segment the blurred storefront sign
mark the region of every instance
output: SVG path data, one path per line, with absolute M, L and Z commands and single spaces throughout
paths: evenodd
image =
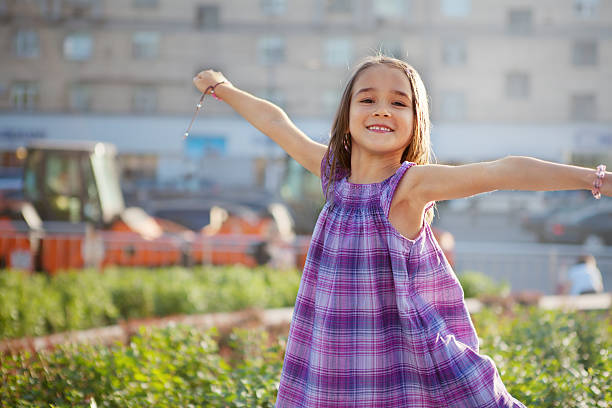
M 42 129 L 31 129 L 27 127 L 23 128 L 4 127 L 0 125 L 0 150 L 13 150 L 28 143 L 30 141 L 36 139 L 44 139 L 47 135 L 46 131 Z
M 185 141 L 185 148 L 184 152 L 187 157 L 193 160 L 199 160 L 208 156 L 221 157 L 227 155 L 227 141 L 224 136 L 215 134 L 207 134 L 203 135 L 197 134 L 191 134 Z

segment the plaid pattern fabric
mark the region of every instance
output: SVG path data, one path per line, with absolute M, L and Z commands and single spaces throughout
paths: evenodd
M 491 358 L 478 354 L 478 340 L 463 299 L 463 293 L 458 281 L 426 223 L 415 240 L 406 239 L 388 221 L 390 203 L 399 181 L 413 163 L 405 162 L 392 177 L 380 183 L 360 185 L 349 183 L 343 174 L 333 186 L 315 227 L 295 306 L 283 367 L 276 407 L 409 407 L 413 408 L 440 407 L 525 407 L 507 393 Z M 323 192 L 327 189 L 325 158 L 322 164 Z

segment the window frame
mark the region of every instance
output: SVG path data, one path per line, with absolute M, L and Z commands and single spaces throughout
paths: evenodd
M 219 30 L 221 26 L 221 7 L 217 4 L 201 4 L 196 7 L 195 20 L 195 24 L 197 29 L 207 31 L 212 31 Z M 213 16 L 206 19 L 207 11 Z
M 599 65 L 599 42 L 594 39 L 575 39 L 572 43 L 572 49 L 571 53 L 572 65 L 576 67 L 594 67 Z M 588 48 L 592 45 L 592 49 Z
M 524 101 L 530 99 L 532 90 L 531 77 L 529 73 L 524 71 L 511 71 L 506 73 L 505 80 L 505 95 L 508 100 L 517 101 Z
M 138 114 L 142 114 L 144 115 L 157 113 L 159 108 L 159 90 L 154 84 L 143 84 L 134 86 L 132 90 L 132 112 Z M 141 101 L 145 101 L 145 103 L 141 103 Z
M 32 59 L 40 57 L 40 35 L 36 29 L 22 28 L 15 32 L 13 40 L 13 49 L 15 56 L 19 58 Z
M 591 19 L 597 16 L 597 12 L 599 9 L 601 4 L 600 0 L 574 0 L 573 5 L 574 16 L 584 19 Z
M 288 6 L 287 0 L 260 0 L 260 9 L 263 15 L 268 16 L 281 16 L 286 14 Z
M 286 51 L 287 47 L 286 41 L 283 37 L 277 36 L 265 36 L 259 38 L 257 47 L 258 57 L 260 64 L 265 66 L 278 65 L 285 63 L 287 59 Z
M 160 50 L 161 34 L 156 31 L 136 31 L 132 33 L 132 56 L 136 59 L 150 60 L 157 59 L 160 55 Z
M 597 97 L 596 93 L 592 92 L 578 92 L 570 94 L 570 120 L 574 122 L 591 122 L 597 120 Z M 578 105 L 581 101 L 578 99 L 583 98 L 583 102 L 592 103 L 592 105 L 588 107 L 590 109 L 584 110 L 578 107 Z
M 450 18 L 464 18 L 469 17 L 472 12 L 472 0 L 440 0 L 440 12 L 442 16 Z M 456 5 L 460 4 L 460 6 Z
M 39 92 L 40 84 L 35 81 L 16 81 L 11 84 L 9 99 L 10 97 L 11 109 L 19 111 L 31 111 L 37 109 L 40 97 Z
M 468 52 L 467 41 L 463 38 L 448 38 L 443 40 L 441 52 L 441 61 L 444 66 L 451 67 L 465 66 L 467 64 L 468 56 Z
M 70 111 L 77 112 L 90 112 L 92 109 L 92 97 L 93 93 L 90 85 L 82 83 L 74 83 L 70 85 L 69 92 L 69 107 Z M 84 105 L 75 104 L 75 99 L 81 99 L 75 96 L 75 91 L 82 91 L 86 101 Z
M 64 37 L 63 44 L 63 55 L 65 60 L 78 62 L 81 61 L 87 61 L 92 59 L 94 54 L 94 38 L 90 32 L 76 31 L 75 32 L 69 33 Z M 86 53 L 78 47 L 85 46 Z
M 526 7 L 521 7 L 519 8 L 511 8 L 507 10 L 507 17 L 506 25 L 508 33 L 518 35 L 525 35 L 533 33 L 534 29 L 534 12 L 532 8 Z

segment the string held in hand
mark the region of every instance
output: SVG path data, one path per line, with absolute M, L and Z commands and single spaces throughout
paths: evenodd
M 189 136 L 189 133 L 197 115 L 197 114 L 202 107 L 205 96 L 209 93 L 217 100 L 221 100 L 221 98 L 216 94 L 215 89 L 219 84 L 225 83 L 225 81 L 221 81 L 214 85 L 208 86 L 201 96 L 199 101 L 196 105 L 196 109 L 193 115 L 189 125 L 182 138 L 185 139 Z

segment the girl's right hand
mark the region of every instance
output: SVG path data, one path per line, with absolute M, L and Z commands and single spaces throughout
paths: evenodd
M 207 92 L 208 94 L 212 93 L 210 88 L 222 82 L 226 85 L 231 85 L 231 83 L 226 79 L 222 73 L 211 70 L 205 70 L 200 72 L 193 78 L 193 82 L 197 89 L 201 92 Z

